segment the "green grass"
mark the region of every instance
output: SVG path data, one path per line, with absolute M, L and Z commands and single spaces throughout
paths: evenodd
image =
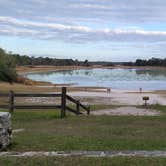
M 83 116 L 85 115 L 77 116 L 69 114 L 68 113 L 66 119 L 60 119 L 60 110 L 39 110 L 16 110 L 12 116 L 13 129 L 17 129 L 21 128 L 25 129 L 24 131 L 13 135 L 12 142 L 6 151 L 17 151 L 21 152 L 28 151 L 59 151 L 82 150 L 166 150 L 166 118 L 165 114 L 160 116 L 152 117 L 116 116 Z M 0 157 L 0 166 L 20 165 L 29 166 L 37 165 L 48 166 L 56 165 L 65 166 L 65 165 L 70 166 L 76 165 L 85 166 L 123 166 L 164 166 L 166 162 L 166 158 L 152 157 L 123 157 L 103 158 L 85 157 L 76 156 L 72 157 L 22 157 L 24 158 L 16 157 Z M 105 107 L 103 106 L 93 106 L 93 110 L 102 109 Z M 161 110 L 166 108 L 162 106 L 155 106 L 155 109 Z
M 94 111 L 108 109 L 115 109 L 120 107 L 122 106 L 114 105 L 90 105 L 90 111 Z M 76 105 L 74 104 L 75 105 L 72 104 L 67 105 L 71 108 L 76 109 Z M 80 111 L 86 113 L 86 111 L 80 107 Z
M 139 108 L 144 108 L 157 110 L 163 112 L 161 113 L 166 113 L 166 106 L 165 105 L 155 104 L 155 105 L 141 106 L 136 106 Z
M 20 111 L 16 110 L 12 117 L 13 127 L 15 129 L 23 128 L 25 131 L 18 133 L 14 134 L 12 139 L 12 143 L 8 150 L 11 151 L 42 151 L 81 150 L 166 150 L 166 131 L 165 133 L 166 125 L 166 116 L 164 115 L 155 117 L 151 117 L 117 116 L 87 116 L 83 115 L 81 116 L 77 116 L 69 114 L 66 119 L 59 119 L 59 111 Z
M 93 111 L 107 109 L 115 109 L 121 107 L 117 105 L 90 105 L 90 110 Z
M 3 166 L 12 166 L 18 165 L 31 166 L 51 166 L 55 165 L 62 166 L 75 166 L 73 165 L 80 166 L 150 166 L 164 166 L 166 162 L 166 158 L 152 158 L 132 157 L 124 157 L 104 158 L 97 158 L 77 157 L 39 157 L 23 158 L 9 157 L 11 158 L 3 157 L 4 158 L 1 157 L 0 161 L 0 165 Z
M 157 104 L 155 105 L 153 105 L 149 106 L 149 108 L 158 110 L 164 113 L 166 113 L 166 106 L 161 105 Z

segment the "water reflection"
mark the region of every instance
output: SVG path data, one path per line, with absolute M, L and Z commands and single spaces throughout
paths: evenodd
M 158 69 L 146 69 L 148 70 L 142 69 L 91 69 L 85 70 L 87 69 L 84 69 L 80 70 L 65 70 L 40 73 L 27 74 L 27 77 L 34 80 L 39 81 L 44 81 L 61 84 L 76 84 L 79 86 L 98 86 L 111 87 L 121 89 L 135 89 L 140 87 L 148 89 L 166 89 L 166 70 Z
M 162 69 L 158 70 L 151 69 L 153 70 L 148 69 L 146 70 L 136 70 L 136 74 L 138 75 L 142 74 L 143 75 L 149 75 L 153 77 L 159 76 L 166 77 L 166 70 Z

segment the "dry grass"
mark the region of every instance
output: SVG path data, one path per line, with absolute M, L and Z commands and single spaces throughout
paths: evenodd
M 66 86 L 68 91 L 68 92 L 79 91 L 83 91 L 87 92 L 85 91 L 92 92 L 99 92 L 101 90 L 105 90 L 106 92 L 106 88 L 98 87 L 73 87 L 69 86 L 62 84 L 56 85 L 45 83 L 47 84 L 43 85 L 40 82 L 36 85 L 30 85 L 20 84 L 16 83 L 12 84 L 1 82 L 0 83 L 0 92 L 10 92 L 8 91 L 12 90 L 16 92 L 42 92 L 40 93 L 45 92 L 57 92 L 61 91 L 61 87 L 64 86 Z
M 12 90 L 16 92 L 56 92 L 60 90 L 61 89 L 55 86 L 54 88 L 54 86 L 50 87 L 46 87 L 38 86 L 30 85 L 18 84 L 16 83 L 12 84 L 4 83 L 0 83 L 0 92 L 10 92 L 8 91 Z

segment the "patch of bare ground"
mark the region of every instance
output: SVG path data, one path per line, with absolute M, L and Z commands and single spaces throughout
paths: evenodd
M 162 96 L 158 94 L 150 93 L 127 93 L 130 91 L 122 90 L 112 90 L 109 94 L 103 91 L 99 92 L 73 92 L 69 93 L 71 96 L 76 97 L 80 97 L 81 100 L 87 100 L 87 103 L 89 99 L 90 100 L 89 104 L 95 104 L 100 103 L 98 104 L 115 105 L 133 105 L 131 106 L 139 105 L 143 105 L 144 103 L 143 98 L 144 96 L 148 96 L 149 97 L 149 101 L 148 102 L 150 105 L 155 104 L 157 104 L 166 105 L 166 101 L 165 97 Z
M 91 112 L 91 114 L 96 115 L 117 115 L 122 116 L 120 115 L 126 116 L 130 115 L 135 116 L 156 116 L 160 115 L 160 112 L 156 110 L 149 109 L 145 109 L 133 107 L 118 107 L 120 108 L 109 109 L 105 109 Z

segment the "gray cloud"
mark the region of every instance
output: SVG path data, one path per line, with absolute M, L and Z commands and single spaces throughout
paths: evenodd
M 61 24 L 53 23 L 48 23 L 29 21 L 17 19 L 10 17 L 4 17 L 0 16 L 0 34 L 3 35 L 7 34 L 8 35 L 13 35 L 20 36 L 29 37 L 47 40 L 60 40 L 77 43 L 81 43 L 99 41 L 103 41 L 124 42 L 155 42 L 166 41 L 166 31 L 154 31 L 136 30 L 128 29 L 130 30 L 116 29 L 94 29 L 86 26 L 70 25 Z
M 0 13 L 0 35 L 11 35 L 35 38 L 46 40 L 62 40 L 67 42 L 82 43 L 98 41 L 125 42 L 157 42 L 166 41 L 166 32 L 160 31 L 151 31 L 136 29 L 122 29 L 124 28 L 116 29 L 110 29 L 109 27 L 106 29 L 97 29 L 93 27 L 83 26 L 79 26 L 88 23 L 92 23 L 96 22 L 99 24 L 103 22 L 103 20 L 107 22 L 114 21 L 118 23 L 123 22 L 127 24 L 129 23 L 135 26 L 135 23 L 140 24 L 143 22 L 155 23 L 163 21 L 166 21 L 166 1 L 162 0 L 93 0 L 62 0 L 58 1 L 40 0 L 0 0 L 0 4 L 1 8 Z
M 4 0 L 6 1 L 0 0 L 0 4 L 1 8 L 0 15 L 13 16 L 23 18 L 31 18 L 35 19 L 35 17 L 41 16 L 45 17 L 46 16 L 62 18 L 78 19 L 83 17 L 84 18 L 90 18 L 94 19 L 97 18 L 103 20 L 121 22 L 121 21 L 130 23 L 141 22 L 155 22 L 166 21 L 166 1 L 162 0 L 105 0 L 61 0 L 57 1 L 41 0 Z M 21 13 L 21 15 L 17 15 Z

